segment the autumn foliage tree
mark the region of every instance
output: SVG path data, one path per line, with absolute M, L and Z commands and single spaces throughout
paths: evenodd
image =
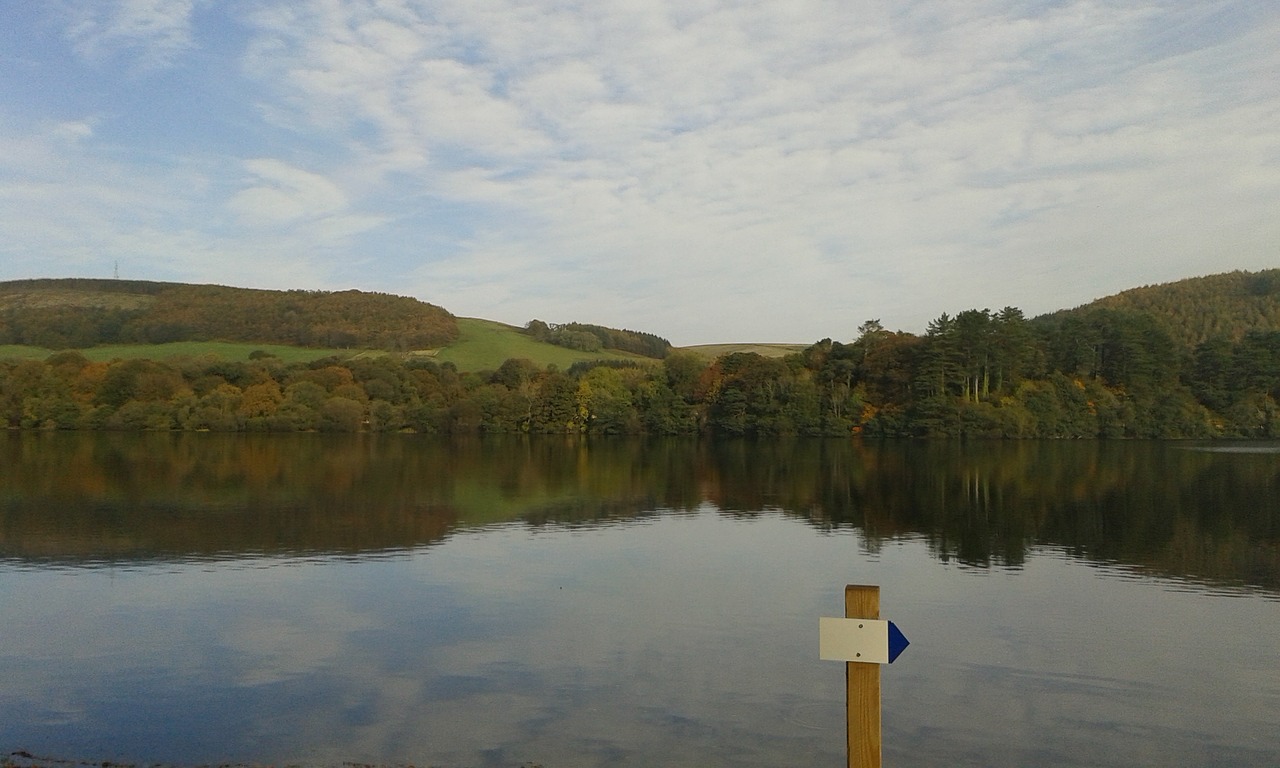
M 60 346 L 128 340 L 223 339 L 384 348 L 389 354 L 289 364 L 263 353 L 241 362 L 204 357 L 91 362 L 78 352 L 61 352 L 43 361 L 0 360 L 0 422 L 13 429 L 99 429 L 473 433 L 703 435 L 749 439 L 785 436 L 1021 438 L 1280 438 L 1280 323 L 1268 325 L 1280 304 L 1280 269 L 1135 292 L 1126 299 L 1028 319 L 1016 307 L 972 309 L 938 315 L 921 335 L 885 329 L 877 319 L 862 323 L 851 341 L 824 339 L 784 358 L 737 352 L 709 360 L 652 335 L 579 323 L 556 325 L 531 320 L 525 332 L 540 340 L 571 346 L 630 351 L 634 360 L 576 364 L 565 371 L 514 358 L 489 371 L 467 371 L 399 351 L 444 344 L 457 335 L 456 321 L 443 309 L 402 297 L 356 292 L 263 291 L 128 281 L 17 281 L 0 284 L 0 342 Z M 1177 319 L 1200 309 L 1217 320 L 1193 327 Z M 1207 307 L 1182 307 L 1168 297 L 1194 297 Z

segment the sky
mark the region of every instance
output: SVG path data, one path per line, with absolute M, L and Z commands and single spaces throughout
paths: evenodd
M 1245 0 L 43 0 L 0 3 L 0 280 L 41 277 L 113 277 L 283 289 L 378 291 L 421 298 L 462 316 L 507 322 L 584 322 L 656 333 L 676 343 L 849 341 L 866 319 L 918 334 L 942 313 L 1015 306 L 1031 317 L 1136 287 L 1214 273 L 1280 267 L 1280 3 Z

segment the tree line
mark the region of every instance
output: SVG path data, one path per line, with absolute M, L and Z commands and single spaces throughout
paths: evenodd
M 560 324 L 550 324 L 534 318 L 524 326 L 524 333 L 539 341 L 581 351 L 595 352 L 604 349 L 611 349 L 662 360 L 672 351 L 672 346 L 668 340 L 654 334 L 575 322 Z
M 1280 438 L 1280 332 L 1251 331 L 1238 340 L 1215 338 L 1185 351 L 1148 314 L 1100 308 L 1032 321 L 1012 307 L 996 311 L 972 309 L 934 319 L 923 336 L 885 329 L 875 320 L 863 324 L 850 344 L 825 339 L 783 359 L 738 352 L 712 360 L 678 349 L 660 361 L 577 365 L 565 371 L 511 358 L 492 371 L 467 372 L 423 358 L 391 354 L 290 365 L 264 354 L 244 363 L 202 358 L 90 362 L 77 352 L 60 352 L 43 361 L 0 361 L 0 419 L 11 428 L 292 431 L 409 431 L 438 434 L 501 433 L 567 433 L 744 436 L 990 437 L 995 438 Z

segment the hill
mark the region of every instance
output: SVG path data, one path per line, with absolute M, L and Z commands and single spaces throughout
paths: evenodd
M 715 359 L 728 354 L 739 353 L 753 353 L 768 358 L 780 358 L 790 354 L 803 352 L 811 344 L 757 343 L 726 343 L 724 344 L 709 344 L 693 345 L 680 348 L 686 351 L 692 352 L 708 359 Z
M 780 359 L 787 345 L 695 347 L 662 358 L 552 344 L 523 329 L 486 320 L 449 318 L 458 332 L 449 343 L 427 349 L 327 349 L 253 342 L 198 341 L 87 348 L 97 359 L 77 351 L 31 356 L 34 347 L 0 347 L 0 365 L 0 423 L 12 428 L 71 429 L 412 431 L 457 434 L 513 432 L 670 435 L 1066 438 L 1280 438 L 1280 329 L 1275 329 L 1276 272 L 1237 273 L 1132 291 L 1086 306 L 1028 321 L 1017 308 L 970 310 L 937 318 L 923 336 L 885 330 L 873 321 L 862 325 L 859 338 L 848 345 L 827 339 Z M 80 302 L 80 316 L 120 312 L 120 331 L 154 328 L 169 287 L 145 284 L 117 299 L 79 293 L 69 298 L 47 290 L 9 290 L 8 319 L 20 321 L 41 310 L 66 311 L 71 299 Z M 547 337 L 582 345 L 614 338 L 612 329 L 579 324 L 544 325 Z M 244 294 L 196 286 L 204 310 L 245 300 Z M 387 328 L 387 315 L 338 315 L 373 334 Z M 621 331 L 625 340 L 650 350 L 661 338 Z M 250 310 L 270 306 L 271 297 L 249 292 Z M 1192 349 L 1193 332 L 1219 334 Z M 1196 315 L 1208 316 L 1207 331 L 1185 322 Z M 344 308 L 369 306 L 356 298 L 342 294 Z M 1177 341 L 1161 324 L 1184 331 Z M 292 357 L 304 348 L 320 357 Z
M 407 353 L 453 364 L 463 371 L 494 370 L 508 358 L 524 358 L 541 367 L 552 365 L 564 369 L 581 362 L 659 358 L 671 346 L 658 336 L 575 323 L 556 326 L 534 321 L 525 329 L 479 318 L 457 318 L 442 308 L 411 298 L 364 292 L 275 291 L 175 283 L 89 279 L 48 279 L 0 282 L 0 357 L 42 359 L 58 349 L 80 349 L 91 360 L 145 357 L 211 356 L 243 360 L 256 351 L 286 360 L 309 360 L 332 355 L 346 356 L 378 350 Z M 1136 313 L 1160 328 L 1180 347 L 1189 350 L 1210 337 L 1238 341 L 1249 331 L 1280 331 L 1280 268 L 1258 272 L 1237 271 L 1127 290 L 1081 306 L 1040 316 L 1033 321 L 1046 328 L 1105 309 Z M 712 360 L 732 352 L 752 352 L 770 359 L 805 350 L 808 344 L 737 344 L 696 345 L 682 349 Z M 610 349 L 614 335 L 645 343 L 645 352 Z
M 566 370 L 576 363 L 609 360 L 632 360 L 640 362 L 655 363 L 653 359 L 634 354 L 605 349 L 594 351 L 577 350 L 537 340 L 520 328 L 493 321 L 474 318 L 457 318 L 460 338 L 446 347 L 419 354 L 441 362 L 452 363 L 461 371 L 495 370 L 507 359 L 528 359 L 541 368 L 553 365 Z
M 433 360 L 440 363 L 451 363 L 460 371 L 496 370 L 507 359 L 526 359 L 542 369 L 553 365 L 565 371 L 576 364 L 608 360 L 620 360 L 654 363 L 651 359 L 611 350 L 583 352 L 534 340 L 518 328 L 489 320 L 458 317 L 459 338 L 445 347 L 407 352 L 407 358 Z M 80 350 L 86 360 L 100 362 L 136 359 L 167 360 L 208 358 L 244 363 L 264 355 L 287 363 L 305 363 L 330 357 L 345 359 L 376 357 L 387 353 L 380 350 L 318 347 L 242 342 L 197 341 L 154 344 L 116 344 L 91 347 Z M 0 344 L 0 359 L 45 360 L 59 351 L 49 347 Z
M 541 368 L 551 365 L 566 369 L 578 363 L 606 360 L 642 360 L 642 356 L 611 349 L 580 350 L 537 340 L 523 329 L 488 320 L 456 317 L 439 307 L 410 298 L 365 292 L 278 291 L 176 283 L 90 279 L 43 279 L 0 282 L 0 357 L 42 360 L 63 349 L 79 349 L 88 360 L 204 358 L 245 361 L 262 353 L 292 363 L 333 356 L 346 357 L 397 351 L 454 365 L 462 371 L 494 370 L 509 358 L 526 358 Z
M 1133 311 L 1147 315 L 1180 346 L 1190 349 L 1209 339 L 1217 338 L 1238 341 L 1249 331 L 1280 331 L 1280 268 L 1256 272 L 1236 271 L 1135 288 L 1078 307 L 1049 314 L 1036 320 L 1059 319 L 1100 309 Z
M 442 308 L 412 298 L 351 290 L 336 292 L 292 290 L 282 291 L 158 282 L 93 279 L 42 279 L 0 282 L 0 345 L 27 345 L 54 349 L 89 348 L 107 344 L 149 344 L 216 341 L 283 344 L 303 347 L 368 348 L 404 351 L 445 346 L 458 338 L 456 318 Z

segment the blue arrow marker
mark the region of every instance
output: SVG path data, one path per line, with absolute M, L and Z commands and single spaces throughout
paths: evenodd
M 888 621 L 888 662 L 892 663 L 909 644 L 908 640 L 892 621 Z

